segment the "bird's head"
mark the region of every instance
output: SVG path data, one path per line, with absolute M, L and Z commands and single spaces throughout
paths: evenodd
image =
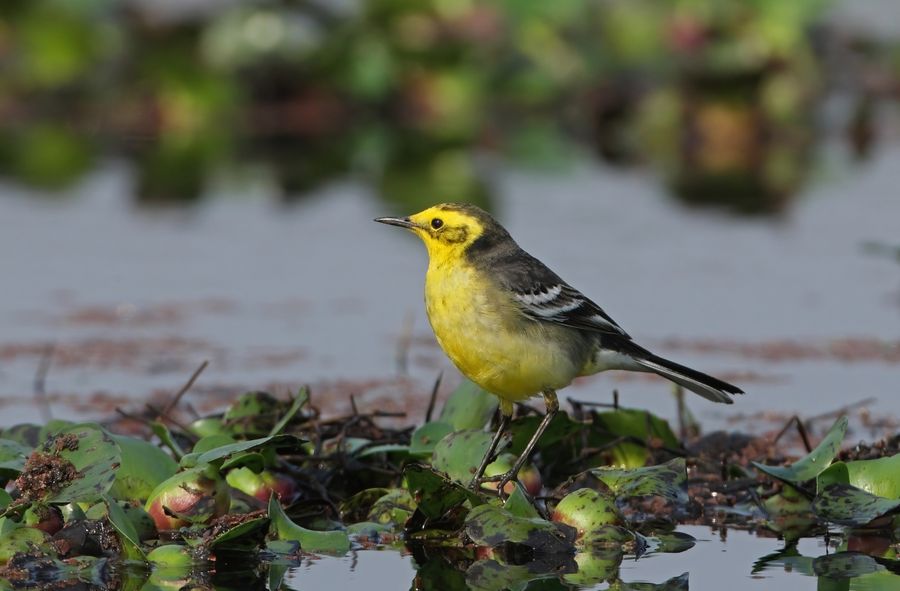
M 378 222 L 406 228 L 416 234 L 425 244 L 431 259 L 463 255 L 476 243 L 482 244 L 510 238 L 505 229 L 486 212 L 474 205 L 458 203 L 446 203 L 433 206 L 418 213 L 405 217 L 385 217 L 374 219 Z

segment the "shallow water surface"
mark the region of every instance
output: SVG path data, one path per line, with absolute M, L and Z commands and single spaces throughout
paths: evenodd
M 889 589 L 891 584 L 900 586 L 900 576 L 882 570 L 866 579 L 817 577 L 812 571 L 800 566 L 804 559 L 819 558 L 835 552 L 833 548 L 829 551 L 821 539 L 801 539 L 796 549 L 801 558 L 775 559 L 766 564 L 756 564 L 763 558 L 779 552 L 784 548 L 784 542 L 774 538 L 760 537 L 746 531 L 732 530 L 723 533 L 699 526 L 685 526 L 678 529 L 697 538 L 696 546 L 686 551 L 674 554 L 652 553 L 639 559 L 625 557 L 618 570 L 618 579 L 625 583 L 648 583 L 671 589 L 692 589 L 696 590 L 728 588 L 735 591 L 767 589 L 820 589 L 824 586 L 849 583 L 851 588 L 872 588 Z M 314 588 L 372 589 L 373 581 L 378 581 L 377 589 L 386 591 L 396 589 L 438 589 L 431 580 L 416 579 L 416 563 L 412 556 L 390 551 L 360 551 L 342 558 L 324 557 L 310 560 L 288 572 L 284 582 L 297 591 Z M 610 581 L 582 586 L 572 585 L 572 589 L 598 590 L 610 588 Z M 662 586 L 667 580 L 671 587 Z
M 32 398 L 36 373 L 53 345 L 45 386 L 54 413 L 95 417 L 110 413 L 115 405 L 134 405 L 153 392 L 173 392 L 205 358 L 212 362 L 195 387 L 194 405 L 208 409 L 244 388 L 271 387 L 280 392 L 311 382 L 315 402 L 336 411 L 348 410 L 348 393 L 356 393 L 359 404 L 409 406 L 400 400 L 423 400 L 441 369 L 450 385 L 459 378 L 435 346 L 421 305 L 425 251 L 412 236 L 371 222 L 376 215 L 399 213 L 356 184 L 339 184 L 291 207 L 264 199 L 214 199 L 188 210 L 133 210 L 126 198 L 131 177 L 127 168 L 111 165 L 90 176 L 66 201 L 55 201 L 6 184 L 0 191 L 5 231 L 0 234 L 4 288 L 0 294 L 0 400 L 7 408 L 5 424 L 39 417 Z M 824 412 L 869 397 L 872 412 L 900 416 L 897 396 L 900 267 L 888 257 L 874 256 L 863 247 L 870 242 L 894 244 L 900 203 L 894 195 L 900 151 L 894 146 L 866 165 L 816 185 L 781 219 L 740 218 L 684 209 L 668 199 L 658 182 L 643 175 L 582 162 L 563 174 L 498 170 L 496 214 L 524 246 L 597 301 L 640 342 L 668 356 L 737 383 L 749 393 L 729 408 L 691 401 L 705 427 L 720 426 L 737 414 Z M 613 388 L 619 388 L 623 404 L 645 407 L 672 417 L 668 386 L 655 379 L 611 373 L 583 380 L 562 395 L 608 403 Z

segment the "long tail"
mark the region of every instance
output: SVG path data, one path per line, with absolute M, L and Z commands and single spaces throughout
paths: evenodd
M 733 385 L 698 371 L 653 354 L 648 351 L 646 355 L 632 356 L 632 360 L 639 365 L 713 402 L 732 404 L 733 400 L 730 394 L 743 394 L 742 390 Z

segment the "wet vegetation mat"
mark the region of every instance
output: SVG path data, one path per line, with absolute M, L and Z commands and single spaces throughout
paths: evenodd
M 715 432 L 701 437 L 685 416 L 676 434 L 669 423 L 643 410 L 572 402 L 570 412 L 557 415 L 542 438 L 532 461 L 502 492 L 489 482 L 474 490 L 470 482 L 490 442 L 497 400 L 468 382 L 458 387 L 436 413 L 433 396 L 423 423 L 403 426 L 409 417 L 355 409 L 349 416 L 323 419 L 306 388 L 285 401 L 260 391 L 239 395 L 223 413 L 191 418 L 180 402 L 190 383 L 164 407 L 103 424 L 58 421 L 13 426 L 0 432 L 0 589 L 59 589 L 280 588 L 287 572 L 312 557 L 391 547 L 413 557 L 416 589 L 545 590 L 605 585 L 618 589 L 688 589 L 688 572 L 655 585 L 622 581 L 619 570 L 624 559 L 690 551 L 697 540 L 677 528 L 696 524 L 748 530 L 785 540 L 783 550 L 758 560 L 755 571 L 776 565 L 815 577 L 829 588 L 897 589 L 900 584 L 900 562 L 897 558 L 900 517 L 900 434 L 869 445 L 846 446 L 848 419 L 840 415 L 828 431 L 815 438 L 798 418 L 794 423 L 809 452 L 799 458 L 785 438 Z M 523 405 L 486 474 L 505 473 L 533 433 L 541 415 Z M 825 538 L 825 556 L 803 556 L 797 546 L 803 538 Z

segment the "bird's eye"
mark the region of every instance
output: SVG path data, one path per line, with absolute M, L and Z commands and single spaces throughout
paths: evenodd
M 443 220 L 439 218 L 433 218 L 430 223 L 431 227 L 436 230 L 441 228 L 444 224 Z

